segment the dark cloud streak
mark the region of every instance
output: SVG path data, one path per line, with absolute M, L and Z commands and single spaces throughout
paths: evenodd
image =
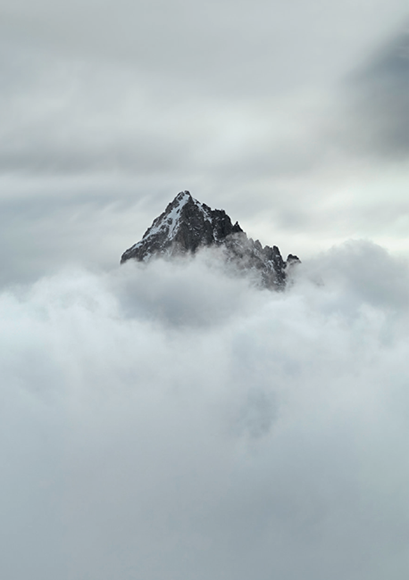
M 399 34 L 385 45 L 364 67 L 354 73 L 350 81 L 350 87 L 355 108 L 353 119 L 356 125 L 355 135 L 358 143 L 363 149 L 391 161 L 406 158 L 409 152 L 409 33 L 405 32 Z

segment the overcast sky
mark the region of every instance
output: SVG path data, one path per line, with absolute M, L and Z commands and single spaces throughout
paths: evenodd
M 409 333 L 408 199 L 409 155 L 409 48 L 407 0 L 253 0 L 183 1 L 73 0 L 0 0 L 0 259 L 0 578 L 13 580 L 407 580 L 409 572 L 409 410 L 408 385 Z M 203 249 L 194 260 L 119 265 L 120 254 L 135 242 L 174 196 L 185 188 L 207 205 L 224 209 L 254 238 L 302 257 L 285 292 L 262 291 L 224 267 L 211 251 Z
M 2 283 L 34 278 L 70 261 L 110 269 L 125 249 L 138 240 L 154 218 L 180 190 L 189 189 L 198 200 L 227 211 L 252 236 L 304 257 L 352 237 L 371 239 L 395 251 L 408 251 L 407 182 L 409 169 L 408 90 L 409 51 L 406 0 L 343 1 L 263 0 L 234 2 L 226 0 L 212 2 L 97 0 L 17 0 L 0 4 L 1 87 L 0 98 L 0 182 Z

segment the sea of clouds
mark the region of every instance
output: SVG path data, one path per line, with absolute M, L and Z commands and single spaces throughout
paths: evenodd
M 196 259 L 173 264 L 159 260 L 147 266 L 129 263 L 110 273 L 68 269 L 34 283 L 4 290 L 0 296 L 0 378 L 1 536 L 0 577 L 12 580 L 406 580 L 408 569 L 409 511 L 409 332 L 408 265 L 370 242 L 353 241 L 298 266 L 286 292 L 259 290 L 250 280 L 223 273 L 220 263 L 205 251 Z

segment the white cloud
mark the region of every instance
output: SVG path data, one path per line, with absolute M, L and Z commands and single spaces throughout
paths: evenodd
M 1 373 L 2 538 L 1 575 L 11 579 L 107 580 L 112 578 L 157 580 L 190 578 L 200 580 L 267 578 L 321 580 L 404 578 L 405 571 L 409 465 L 407 458 L 408 401 L 406 375 L 408 347 L 407 267 L 376 246 L 362 242 L 352 242 L 300 267 L 295 284 L 285 293 L 258 291 L 242 280 L 225 276 L 206 253 L 196 261 L 171 265 L 160 261 L 143 268 L 131 263 L 110 274 L 97 275 L 81 271 L 68 271 L 1 295 L 0 365 Z

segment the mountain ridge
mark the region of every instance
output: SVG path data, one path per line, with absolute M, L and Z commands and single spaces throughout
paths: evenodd
M 259 240 L 255 241 L 244 232 L 237 221 L 233 224 L 231 219 L 224 210 L 213 209 L 192 197 L 189 191 L 185 190 L 180 192 L 145 232 L 141 240 L 125 251 L 121 257 L 121 265 L 132 258 L 143 263 L 160 256 L 168 258 L 185 254 L 194 254 L 202 247 L 221 247 L 225 260 L 237 266 L 239 270 L 246 272 L 251 271 L 258 275 L 262 286 L 270 288 L 283 289 L 286 284 L 288 268 L 300 261 L 296 255 L 288 254 L 287 261 L 283 259 L 277 246 L 262 246 Z

